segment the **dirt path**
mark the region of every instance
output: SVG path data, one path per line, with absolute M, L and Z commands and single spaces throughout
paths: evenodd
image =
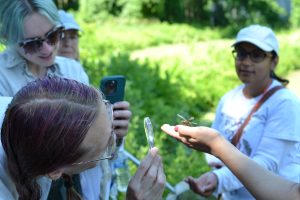
M 288 84 L 288 88 L 291 90 L 300 98 L 300 70 L 296 71 L 295 71 L 289 74 L 287 78 L 289 79 L 290 83 Z

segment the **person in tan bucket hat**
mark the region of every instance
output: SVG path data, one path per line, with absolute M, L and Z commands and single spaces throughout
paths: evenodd
M 59 10 L 58 12 L 59 14 L 60 20 L 65 29 L 64 33 L 64 37 L 63 37 L 58 50 L 58 55 L 63 57 L 72 58 L 78 61 L 79 61 L 79 38 L 80 34 L 82 31 L 79 25 L 75 20 L 72 14 L 67 12 L 63 10 Z

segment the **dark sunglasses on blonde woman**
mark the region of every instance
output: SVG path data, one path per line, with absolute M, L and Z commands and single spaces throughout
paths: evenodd
M 62 26 L 58 26 L 53 29 L 46 34 L 45 37 L 38 37 L 26 39 L 23 41 L 18 43 L 18 45 L 22 48 L 23 48 L 25 53 L 31 54 L 35 53 L 39 51 L 43 44 L 43 42 L 47 42 L 46 43 L 53 46 L 57 44 L 57 42 L 63 38 L 64 32 L 64 27 Z

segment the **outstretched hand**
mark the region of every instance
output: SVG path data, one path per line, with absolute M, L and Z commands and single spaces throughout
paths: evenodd
M 155 147 L 150 150 L 148 154 L 141 163 L 137 171 L 130 181 L 128 187 L 126 195 L 126 200 L 153 200 L 153 199 L 157 200 L 162 199 L 162 195 L 164 190 L 164 186 L 166 181 L 166 178 L 163 170 L 163 166 L 161 158 L 158 154 L 158 149 Z
M 184 180 L 189 184 L 191 190 L 198 194 L 199 194 L 206 197 L 211 196 L 213 192 L 217 186 L 218 182 L 218 179 L 216 175 L 212 172 L 207 172 L 199 177 L 199 178 L 188 177 Z
M 206 127 L 204 127 L 198 126 L 200 127 L 191 127 L 182 125 L 170 126 L 169 124 L 166 124 L 162 125 L 161 130 L 189 147 L 194 149 L 197 150 L 205 152 L 210 153 L 212 152 L 213 146 L 217 145 L 218 141 L 223 137 L 214 129 Z

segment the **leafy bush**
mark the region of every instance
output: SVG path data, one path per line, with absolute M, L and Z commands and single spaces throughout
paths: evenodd
M 227 91 L 240 83 L 236 77 L 231 52 L 232 39 L 222 39 L 222 35 L 226 34 L 224 30 L 212 29 L 199 29 L 195 26 L 141 21 L 137 24 L 132 21 L 128 23 L 117 21 L 82 24 L 84 31 L 81 41 L 81 56 L 82 62 L 93 84 L 98 88 L 101 77 L 105 75 L 120 74 L 127 76 L 126 92 L 125 99 L 130 102 L 133 113 L 125 148 L 139 158 L 143 158 L 148 150 L 143 125 L 143 118 L 149 116 L 154 124 L 155 140 L 163 159 L 167 180 L 173 185 L 188 175 L 197 176 L 210 169 L 206 165 L 201 153 L 189 149 L 164 134 L 160 130 L 161 123 L 179 124 L 179 119 L 175 116 L 178 112 L 186 117 L 193 116 L 198 124 L 210 125 L 211 121 L 206 120 L 206 115 L 214 110 L 220 97 Z M 295 30 L 291 32 L 279 32 L 278 37 L 281 45 L 280 62 L 277 71 L 279 75 L 286 75 L 290 70 L 300 69 L 298 60 L 300 56 L 299 37 L 299 31 Z M 133 172 L 135 167 L 131 166 Z
M 156 145 L 160 148 L 160 152 L 162 156 L 167 179 L 171 184 L 175 184 L 188 175 L 197 176 L 209 169 L 205 163 L 202 154 L 191 150 L 180 144 L 160 131 L 160 126 L 164 123 L 174 124 L 179 122 L 176 113 L 182 114 L 186 117 L 193 116 L 198 124 L 210 125 L 211 121 L 206 120 L 206 115 L 214 110 L 220 97 L 227 91 L 240 83 L 236 77 L 231 52 L 232 39 L 222 39 L 223 30 L 211 29 L 199 29 L 195 26 L 151 22 L 127 23 L 116 21 L 111 22 L 83 24 L 84 33 L 81 39 L 81 58 L 93 85 L 97 87 L 102 76 L 116 74 L 121 74 L 127 76 L 126 94 L 125 99 L 130 102 L 133 113 L 129 133 L 126 139 L 126 149 L 139 158 L 143 158 L 148 150 L 143 125 L 143 118 L 149 115 L 154 125 Z M 278 74 L 285 75 L 291 70 L 300 69 L 300 65 L 297 60 L 300 56 L 299 39 L 299 31 L 294 30 L 293 32 L 279 32 L 278 36 L 281 45 L 280 64 L 277 70 Z M 132 166 L 132 171 L 136 170 Z
M 182 162 L 182 159 L 187 159 L 192 160 L 200 166 L 203 161 L 202 155 L 185 148 L 159 130 L 163 122 L 172 124 L 179 122 L 176 117 L 177 112 L 185 115 L 191 113 L 195 113 L 194 117 L 202 115 L 199 109 L 198 113 L 186 103 L 193 100 L 183 94 L 183 87 L 179 82 L 175 82 L 176 78 L 182 73 L 178 70 L 174 69 L 169 71 L 161 72 L 156 64 L 150 62 L 140 63 L 130 59 L 128 55 L 121 54 L 112 58 L 104 71 L 106 71 L 107 75 L 114 74 L 121 74 L 127 76 L 126 94 L 126 98 L 131 104 L 131 108 L 133 112 L 132 122 L 130 128 L 130 134 L 128 134 L 126 148 L 131 152 L 135 154 L 138 158 L 142 158 L 146 153 L 148 149 L 144 132 L 143 123 L 143 118 L 149 116 L 154 124 L 156 144 L 160 149 L 160 151 L 164 158 L 165 166 L 171 166 L 164 169 L 168 175 L 168 179 L 171 183 L 175 183 L 185 177 L 181 176 L 177 176 L 171 175 L 177 170 L 172 167 L 176 162 L 176 168 L 181 169 L 185 168 L 188 171 L 194 171 L 192 174 L 197 174 L 207 170 L 207 165 L 197 171 L 193 170 L 193 165 L 185 166 L 187 162 Z M 202 113 L 206 112 L 208 108 L 203 108 Z M 175 156 L 166 156 L 168 155 L 177 155 Z
M 291 19 L 290 17 L 291 24 L 293 28 L 296 28 L 300 26 L 300 1 L 298 0 L 293 0 L 292 3 L 292 8 Z
M 80 11 L 86 21 L 97 21 L 99 18 L 104 19 L 113 16 L 124 18 L 146 19 L 156 19 L 173 23 L 190 22 L 195 22 L 204 25 L 224 27 L 230 26 L 236 30 L 240 27 L 253 22 L 263 24 L 267 24 L 273 27 L 285 27 L 290 25 L 290 21 L 294 25 L 298 24 L 297 19 L 298 19 L 297 10 L 295 10 L 292 17 L 296 19 L 289 19 L 290 13 L 280 6 L 277 1 L 259 0 L 244 0 L 242 1 L 230 0 L 162 0 L 80 0 Z M 293 2 L 295 9 L 298 3 Z

